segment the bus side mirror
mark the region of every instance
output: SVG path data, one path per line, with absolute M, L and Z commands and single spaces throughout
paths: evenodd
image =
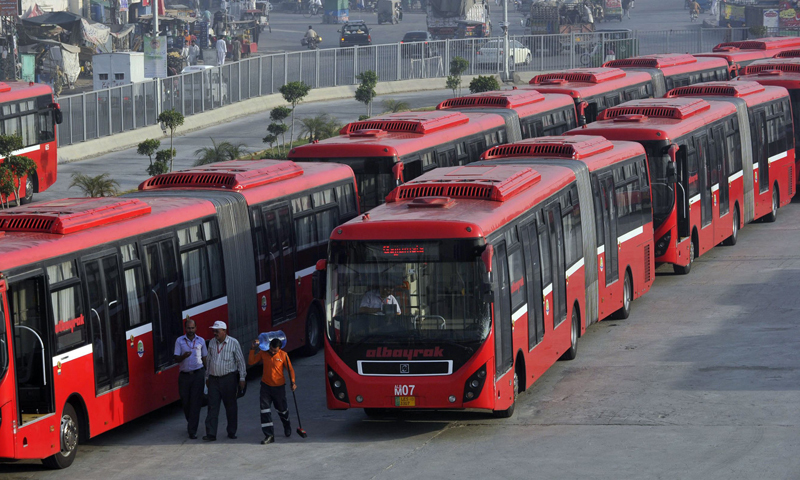
M 585 112 L 588 106 L 588 102 L 582 101 L 577 105 L 578 121 L 578 126 L 585 126 L 587 123 L 586 115 Z
M 393 165 L 392 170 L 396 186 L 398 186 L 404 183 L 403 175 L 404 165 L 402 161 L 399 161 Z
M 314 299 L 319 299 L 324 300 L 326 291 L 326 273 L 327 263 L 325 259 L 317 260 L 315 272 L 312 275 L 312 295 Z
M 48 106 L 53 109 L 53 117 L 56 124 L 61 124 L 63 120 L 63 116 L 62 112 L 58 103 L 52 103 Z
M 677 183 L 676 158 L 677 156 L 678 146 L 674 144 L 671 144 L 668 149 L 668 154 L 670 161 L 667 165 L 667 181 L 672 184 Z

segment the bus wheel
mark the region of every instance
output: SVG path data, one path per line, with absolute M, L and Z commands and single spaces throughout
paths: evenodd
M 318 309 L 312 306 L 309 311 L 307 318 L 305 345 L 302 352 L 304 355 L 311 356 L 315 354 L 322 346 L 322 321 Z
M 732 230 L 732 235 L 722 242 L 727 246 L 735 246 L 738 240 L 739 222 L 740 221 L 738 207 L 735 207 L 734 210 Z
M 576 305 L 573 309 L 571 324 L 571 332 L 570 336 L 571 340 L 571 345 L 569 349 L 560 357 L 560 360 L 571 360 L 575 359 L 577 355 L 578 345 L 578 337 L 580 325 L 580 320 L 577 307 Z
M 631 310 L 633 291 L 632 280 L 629 273 L 626 270 L 623 287 L 623 306 L 613 314 L 613 318 L 623 320 L 629 317 Z
M 79 425 L 77 415 L 72 405 L 68 402 L 64 408 L 61 419 L 60 434 L 60 452 L 42 460 L 42 463 L 47 467 L 53 469 L 63 469 L 69 467 L 73 462 L 77 453 L 79 434 Z
M 779 205 L 779 193 L 777 187 L 773 188 L 772 203 L 772 209 L 770 213 L 765 217 L 765 221 L 771 223 L 776 221 Z
M 25 191 L 25 196 L 21 198 L 21 204 L 27 204 L 31 203 L 33 199 L 34 189 L 34 184 L 32 179 L 30 175 L 26 178 Z
M 519 388 L 519 378 L 515 369 L 513 380 L 513 396 L 512 403 L 507 410 L 497 410 L 493 411 L 494 416 L 498 418 L 510 418 L 514 414 L 516 402 L 518 396 Z
M 685 266 L 673 265 L 673 269 L 676 274 L 685 275 L 690 273 L 695 255 L 696 245 L 695 247 L 694 235 L 691 236 L 690 242 L 689 263 Z

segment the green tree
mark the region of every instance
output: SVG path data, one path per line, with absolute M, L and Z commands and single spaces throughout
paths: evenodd
M 332 117 L 324 126 L 319 133 L 319 139 L 321 140 L 333 137 L 338 136 L 341 129 L 343 125 L 340 121 Z
M 156 152 L 156 159 L 147 169 L 147 173 L 151 176 L 155 176 L 170 172 L 170 163 L 174 157 L 176 152 L 174 149 L 172 150 L 163 149 Z
M 238 159 L 247 153 L 244 144 L 235 144 L 225 141 L 218 143 L 211 137 L 212 146 L 199 148 L 195 152 L 196 157 L 195 166 L 204 165 L 219 162 Z
M 270 143 L 277 142 L 278 137 L 280 137 L 284 140 L 280 143 L 285 146 L 285 134 L 289 129 L 288 125 L 282 123 L 276 122 L 272 122 L 267 127 L 268 135 L 261 140 L 266 143 Z M 278 145 L 279 151 L 282 151 L 281 146 L 282 145 Z
M 96 176 L 92 176 L 79 173 L 74 173 L 72 176 L 72 181 L 68 188 L 76 187 L 81 190 L 84 196 L 95 197 L 100 197 L 113 196 L 118 194 L 120 185 L 117 181 L 111 178 L 109 173 L 104 173 Z
M 137 154 L 144 156 L 148 156 L 151 166 L 153 162 L 153 156 L 160 147 L 160 141 L 156 139 L 148 139 L 138 144 L 137 149 Z
M 3 163 L 0 166 L 0 203 L 3 209 L 9 208 L 9 199 L 15 192 L 15 187 L 12 174 L 7 164 Z
M 27 157 L 14 155 L 13 152 L 23 148 L 22 136 L 18 135 L 0 135 L 0 158 L 5 158 L 3 163 L 10 174 L 14 185 L 14 192 L 16 195 L 17 206 L 21 204 L 21 195 L 22 179 L 34 175 L 36 172 L 37 167 L 34 161 Z M 26 189 L 26 195 L 33 194 Z M 30 187 L 33 182 L 28 182 Z
M 498 80 L 492 75 L 484 76 L 479 75 L 470 82 L 469 89 L 471 93 L 477 93 L 497 90 L 501 89 Z
M 300 81 L 292 81 L 280 87 L 280 92 L 287 103 L 291 104 L 291 118 L 290 139 L 290 143 L 294 141 L 294 115 L 296 107 L 308 94 L 311 88 L 310 86 Z
M 179 112 L 175 110 L 167 110 L 160 113 L 157 120 L 169 129 L 170 135 L 170 149 L 173 153 L 169 162 L 169 171 L 172 171 L 174 160 L 174 148 L 173 141 L 175 132 L 178 127 L 183 125 L 184 121 L 184 116 Z
M 378 76 L 376 72 L 371 70 L 368 70 L 356 75 L 356 78 L 361 82 L 355 93 L 355 99 L 360 102 L 365 104 L 367 117 L 372 115 L 372 103 L 377 94 L 375 90 L 378 80 Z
M 330 138 L 323 135 L 330 129 L 329 125 L 332 119 L 326 112 L 315 116 L 303 119 L 300 120 L 301 125 L 299 135 L 301 137 L 307 137 L 309 142 L 316 140 L 320 140 L 324 138 Z
M 384 113 L 395 113 L 410 110 L 410 106 L 408 102 L 392 99 L 385 99 L 382 103 L 384 109 Z
M 446 86 L 453 91 L 454 96 L 461 95 L 461 76 L 465 73 L 469 66 L 469 62 L 462 57 L 456 56 L 450 61 L 450 72 L 446 81 Z

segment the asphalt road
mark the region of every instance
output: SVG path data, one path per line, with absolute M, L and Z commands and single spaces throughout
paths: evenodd
M 186 439 L 183 415 L 177 406 L 168 407 L 98 437 L 81 446 L 76 461 L 67 472 L 46 472 L 36 461 L 0 466 L 3 479 L 81 478 L 86 479 L 166 479 L 271 478 L 324 479 L 493 478 L 684 479 L 795 479 L 800 471 L 800 436 L 798 338 L 800 263 L 797 238 L 800 233 L 800 205 L 792 204 L 780 210 L 777 223 L 748 225 L 741 232 L 736 247 L 718 247 L 698 260 L 688 276 L 672 275 L 669 268 L 660 268 L 654 287 L 646 296 L 634 302 L 631 317 L 624 321 L 605 321 L 591 326 L 580 340 L 577 360 L 557 363 L 529 390 L 520 396 L 514 417 L 504 420 L 473 412 L 410 413 L 371 421 L 360 410 L 330 411 L 325 409 L 323 355 L 293 359 L 298 377 L 298 399 L 308 439 L 277 437 L 275 445 L 261 446 L 256 379 L 250 380 L 249 393 L 240 401 L 238 441 L 223 438 L 212 444 Z M 295 407 L 290 406 L 294 429 Z

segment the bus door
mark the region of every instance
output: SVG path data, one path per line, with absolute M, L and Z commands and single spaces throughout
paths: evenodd
M 729 187 L 727 179 L 729 175 L 728 169 L 727 152 L 726 143 L 722 124 L 713 128 L 713 135 L 715 146 L 714 153 L 716 156 L 716 164 L 719 188 L 719 213 L 721 217 L 729 212 Z
M 708 147 L 708 137 L 705 133 L 696 137 L 696 146 L 698 158 L 699 172 L 700 197 L 701 207 L 701 226 L 705 227 L 711 224 L 713 215 L 711 174 L 712 162 L 711 156 Z
M 182 327 L 181 282 L 179 274 L 175 242 L 171 233 L 143 243 L 144 255 L 144 267 L 146 279 L 147 305 L 149 316 L 153 322 L 154 358 L 154 370 L 158 371 L 173 364 L 174 341 L 182 334 Z
M 678 180 L 676 186 L 676 198 L 678 235 L 679 239 L 683 239 L 689 236 L 691 231 L 689 208 L 689 191 L 691 183 L 691 176 L 688 164 L 688 151 L 691 147 L 690 143 L 680 146 L 676 156 L 676 168 Z
M 13 349 L 15 371 L 17 383 L 18 415 L 20 426 L 54 412 L 52 373 L 52 351 L 50 341 L 48 317 L 46 308 L 47 304 L 45 293 L 45 275 L 40 271 L 9 279 L 8 294 L 11 324 L 13 329 Z
M 293 228 L 288 203 L 278 206 L 269 208 L 264 210 L 264 223 L 267 236 L 271 276 L 271 299 L 272 305 L 271 312 L 272 326 L 294 317 L 296 313 L 295 246 L 293 239 Z
M 495 264 L 493 268 L 497 276 L 497 295 L 495 299 L 494 320 L 495 342 L 496 375 L 498 379 L 510 369 L 513 363 L 512 321 L 511 314 L 510 286 L 507 255 L 505 242 L 500 242 L 497 246 L 494 258 Z
M 767 123 L 764 109 L 763 108 L 755 112 L 755 134 L 754 145 L 756 149 L 753 160 L 754 164 L 758 164 L 757 178 L 756 182 L 758 186 L 758 192 L 762 194 L 768 191 L 770 183 L 769 178 L 768 153 Z M 768 201 L 771 202 L 771 196 Z M 755 144 L 757 141 L 757 147 Z
M 618 280 L 618 242 L 616 204 L 615 190 L 614 185 L 613 172 L 610 171 L 599 175 L 598 179 L 602 193 L 602 215 L 604 226 L 604 238 L 605 274 L 606 286 L 610 285 Z
M 543 305 L 542 290 L 541 269 L 539 259 L 538 231 L 536 222 L 535 220 L 526 226 L 520 229 L 521 233 L 521 239 L 525 256 L 527 277 L 526 285 L 528 290 L 527 295 L 529 300 L 528 305 L 528 319 L 529 351 L 543 339 L 544 331 L 543 310 L 541 306 Z
M 552 265 L 553 291 L 554 327 L 558 325 L 566 319 L 567 312 L 566 301 L 566 291 L 564 241 L 563 237 L 561 207 L 559 201 L 557 200 L 545 207 L 545 212 L 550 238 Z
M 82 262 L 84 273 L 83 277 L 87 294 L 87 307 L 89 319 L 95 371 L 96 392 L 98 395 L 127 383 L 129 376 L 125 333 L 127 324 L 124 304 L 119 261 L 114 250 L 83 258 Z

